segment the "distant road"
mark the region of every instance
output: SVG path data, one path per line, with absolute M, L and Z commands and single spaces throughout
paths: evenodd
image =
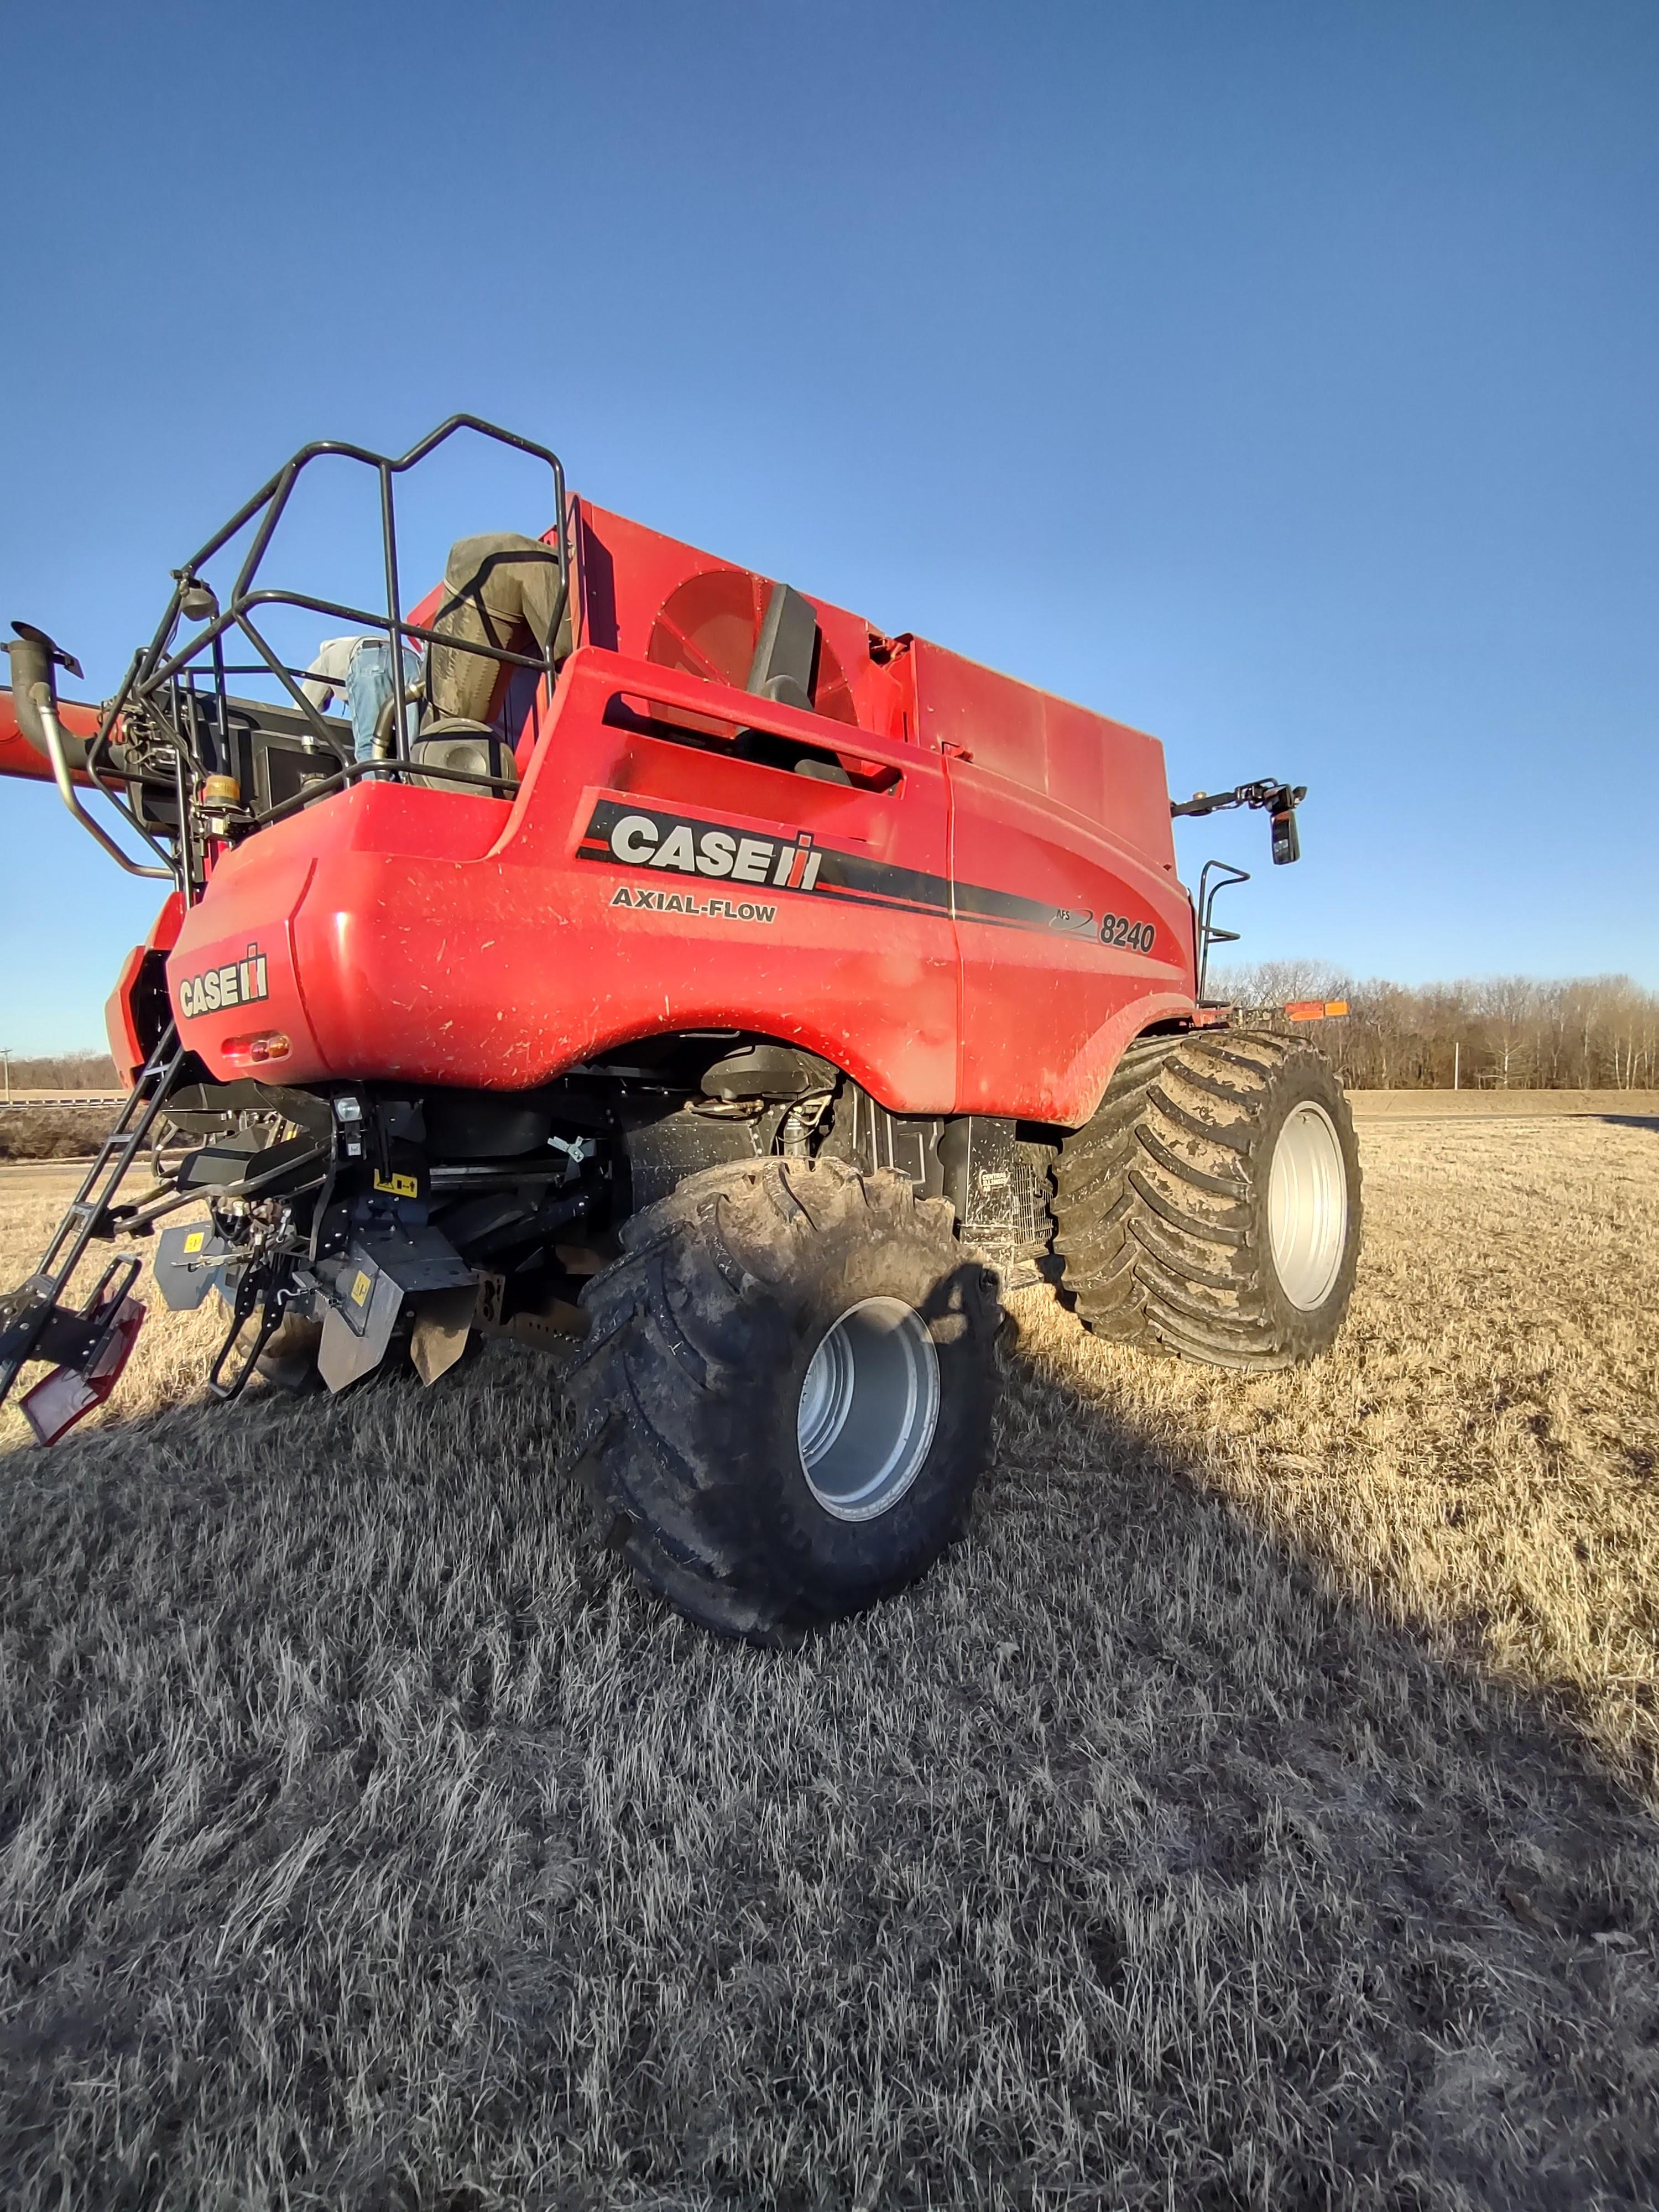
M 0 1097 L 0 1110 L 27 1110 L 46 1108 L 92 1108 L 117 1107 L 124 1103 L 124 1094 L 103 1094 L 88 1092 L 42 1093 L 15 1091 L 9 1101 Z
M 1659 1115 L 1659 1091 L 1608 1090 L 1528 1090 L 1518 1088 L 1444 1090 L 1348 1091 L 1347 1097 L 1356 1120 L 1481 1119 L 1555 1117 L 1565 1115 L 1648 1119 Z

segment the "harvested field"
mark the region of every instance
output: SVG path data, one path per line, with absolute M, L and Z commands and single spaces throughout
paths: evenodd
M 1514 1089 L 1350 1091 L 1349 1095 L 1357 1121 L 1442 1119 L 1553 1119 L 1562 1115 L 1597 1117 L 1616 1123 L 1659 1120 L 1659 1092 L 1650 1091 Z
M 544 1364 L 501 1346 L 431 1395 L 399 1378 L 341 1401 L 194 1403 L 207 1316 L 153 1327 L 104 1426 L 39 1455 L 0 1418 L 6 1578 L 0 1621 L 0 2196 L 9 2205 L 493 2206 L 1614 2206 L 1659 2197 L 1659 1130 L 1566 1117 L 1550 1123 L 1362 1121 L 1370 1241 L 1352 1325 L 1335 1355 L 1310 1371 L 1247 1381 L 1097 1346 L 1043 1293 L 1024 1300 L 1000 1445 L 969 1543 L 913 1594 L 785 1656 L 720 1646 L 650 1607 L 589 1547 Z M 53 1209 L 46 1176 L 0 1174 L 3 1273 L 29 1265 Z

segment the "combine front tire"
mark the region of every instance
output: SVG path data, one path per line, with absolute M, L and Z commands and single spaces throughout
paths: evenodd
M 1194 1359 L 1233 1368 L 1273 1369 L 1311 1359 L 1331 1345 L 1346 1312 L 1357 1266 L 1360 1223 L 1360 1176 L 1350 1109 L 1325 1059 L 1297 1040 L 1264 1032 L 1218 1031 L 1140 1041 L 1127 1053 L 1094 1119 L 1066 1140 L 1056 1175 L 1056 1246 L 1080 1316 L 1093 1331 L 1120 1341 L 1164 1346 Z
M 960 1248 L 943 1201 L 917 1201 L 907 1180 L 888 1172 L 863 1176 L 839 1162 L 773 1159 L 698 1172 L 625 1225 L 623 1257 L 583 1292 L 591 1328 L 572 1382 L 579 1461 L 592 1495 L 640 1581 L 708 1629 L 764 1642 L 865 1607 L 916 1578 L 961 1532 L 986 1455 L 994 1391 L 994 1286 Z

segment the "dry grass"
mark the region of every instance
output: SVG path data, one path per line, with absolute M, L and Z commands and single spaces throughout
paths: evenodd
M 113 1111 L 106 1107 L 82 1108 L 16 1107 L 0 1111 L 0 1162 L 77 1158 L 94 1153 L 112 1124 Z
M 106 1426 L 42 1456 L 0 1426 L 7 1580 L 0 1620 L 0 2196 L 9 2204 L 418 2206 L 1355 2205 L 1648 2205 L 1659 2192 L 1659 1836 L 1653 1572 L 1659 1549 L 1659 1131 L 1568 1120 L 1547 1127 L 1365 1126 L 1370 1242 L 1352 1324 L 1337 1355 L 1309 1373 L 1249 1382 L 1113 1352 L 1039 1298 L 1027 1303 L 998 1455 L 969 1544 L 914 1594 L 787 1656 L 720 1647 L 649 1607 L 588 1550 L 546 1368 L 502 1346 L 432 1395 L 396 1380 L 339 1401 L 187 1404 L 206 1317 L 152 1330 Z M 47 1225 L 45 1176 L 0 1180 L 12 1273 Z
M 1614 1121 L 1659 1118 L 1659 1091 L 1627 1090 L 1515 1089 L 1478 1088 L 1373 1091 L 1350 1091 L 1349 1097 L 1357 1119 L 1529 1119 L 1590 1115 Z

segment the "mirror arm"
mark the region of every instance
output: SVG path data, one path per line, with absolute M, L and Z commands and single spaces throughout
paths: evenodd
M 1305 797 L 1307 788 L 1263 779 L 1218 793 L 1196 793 L 1188 800 L 1170 803 L 1171 817 L 1202 817 L 1216 811 L 1246 806 L 1268 811 L 1271 817 L 1272 856 L 1275 865 L 1287 865 L 1300 858 L 1300 846 L 1295 810 Z

